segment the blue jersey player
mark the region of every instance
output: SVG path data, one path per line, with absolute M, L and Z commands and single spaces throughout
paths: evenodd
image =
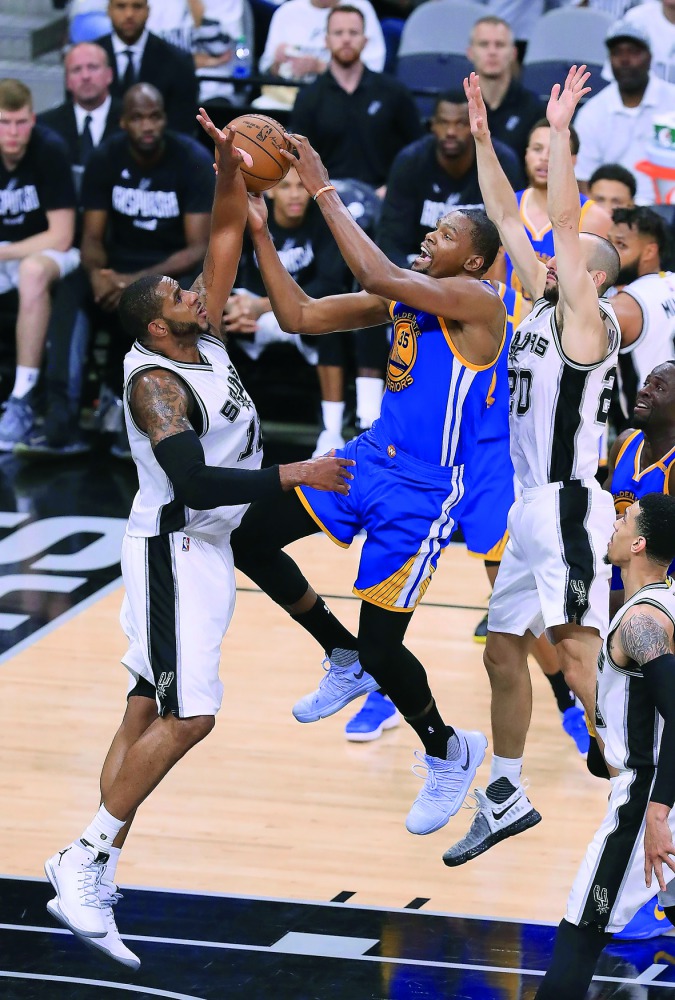
M 496 230 L 481 210 L 457 210 L 442 218 L 425 239 L 411 271 L 396 267 L 358 227 L 330 184 L 324 166 L 305 138 L 294 137 L 300 158 L 294 163 L 306 188 L 317 201 L 349 267 L 365 291 L 311 300 L 293 281 L 281 265 L 266 228 L 266 211 L 260 199 L 252 198 L 248 222 L 261 271 L 275 313 L 284 329 L 309 334 L 373 326 L 389 320 L 395 324 L 380 418 L 370 430 L 347 444 L 339 453 L 357 462 L 351 491 L 341 504 L 325 504 L 317 490 L 301 488 L 278 503 L 254 505 L 233 538 L 236 564 L 319 640 L 327 654 L 327 672 L 318 690 L 298 701 L 293 710 L 298 721 L 311 722 L 332 714 L 359 695 L 382 687 L 424 744 L 427 778 L 405 822 L 410 833 L 427 834 L 441 828 L 461 806 L 488 743 L 482 733 L 457 730 L 445 724 L 434 701 L 423 666 L 402 643 L 412 614 L 429 585 L 439 557 L 454 530 L 471 486 L 471 466 L 505 332 L 505 310 L 499 294 L 482 278 L 496 256 L 499 244 Z M 345 548 L 363 528 L 367 533 L 353 591 L 362 599 L 358 639 L 348 635 L 281 548 L 290 542 L 320 529 Z

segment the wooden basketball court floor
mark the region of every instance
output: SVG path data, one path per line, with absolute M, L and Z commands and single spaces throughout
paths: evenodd
M 9 457 L 0 462 L 0 874 L 0 999 L 83 1000 L 106 997 L 255 998 L 382 1000 L 449 998 L 531 1000 L 540 980 L 578 863 L 604 809 L 607 787 L 591 776 L 561 724 L 548 684 L 533 666 L 534 714 L 524 766 L 532 798 L 545 819 L 538 827 L 497 847 L 463 868 L 449 870 L 440 860 L 444 850 L 465 832 L 473 814 L 463 809 L 445 829 L 427 837 L 412 837 L 403 823 L 420 781 L 410 770 L 418 741 L 405 723 L 370 744 L 348 744 L 342 732 L 350 711 L 312 725 L 298 725 L 289 708 L 321 678 L 321 650 L 281 611 L 241 576 L 234 621 L 223 646 L 221 668 L 226 694 L 214 733 L 176 767 L 140 810 L 117 872 L 125 894 L 115 913 L 121 934 L 143 961 L 138 974 L 105 960 L 54 923 L 43 906 L 50 896 L 42 861 L 79 834 L 96 810 L 99 768 L 123 710 L 127 675 L 119 660 L 125 645 L 117 619 L 121 600 L 116 554 L 134 484 L 133 471 L 102 456 L 79 465 L 26 467 Z M 482 565 L 455 544 L 446 554 L 408 633 L 408 644 L 426 665 L 442 713 L 448 722 L 489 732 L 489 687 L 472 631 L 484 611 L 488 589 Z M 668 997 L 675 988 L 675 939 L 663 937 L 642 943 L 623 943 L 606 950 L 590 995 L 596 999 Z M 360 544 L 345 552 L 320 535 L 295 543 L 291 553 L 348 627 L 356 628 L 358 603 L 351 593 Z M 483 764 L 476 783 L 485 786 L 489 768 Z

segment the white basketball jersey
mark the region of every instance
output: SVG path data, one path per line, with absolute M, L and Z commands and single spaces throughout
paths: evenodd
M 509 351 L 510 429 L 511 455 L 517 477 L 523 487 L 537 487 L 552 482 L 593 479 L 597 471 L 601 438 L 606 421 L 615 377 L 619 339 L 619 328 L 612 308 L 604 298 L 598 301 L 607 333 L 607 351 L 603 360 L 595 365 L 580 365 L 565 357 L 555 318 L 555 307 L 542 298 L 535 302 L 531 314 L 517 327 Z
M 634 342 L 619 351 L 619 366 L 625 410 L 631 416 L 636 394 L 653 368 L 675 357 L 675 275 L 671 272 L 660 272 L 642 276 L 622 290 L 636 300 L 642 311 L 643 325 L 641 334 Z
M 230 468 L 259 469 L 262 461 L 262 447 L 259 421 L 253 402 L 245 391 L 222 341 L 204 334 L 197 343 L 201 362 L 192 364 L 176 362 L 135 342 L 124 361 L 125 386 L 124 407 L 131 452 L 138 471 L 139 489 L 134 499 L 127 527 L 129 535 L 146 537 L 182 530 L 188 535 L 207 538 L 228 535 L 238 526 L 248 505 L 223 506 L 203 511 L 192 510 L 175 499 L 172 484 L 155 458 L 148 436 L 136 426 L 130 409 L 129 398 L 133 378 L 142 371 L 160 368 L 175 372 L 189 388 L 195 403 L 191 421 L 201 440 L 207 465 Z
M 640 590 L 622 606 L 612 620 L 598 660 L 596 716 L 596 727 L 605 744 L 605 758 L 609 764 L 619 769 L 654 766 L 657 762 L 663 722 L 647 692 L 640 667 L 636 664 L 626 667 L 616 666 L 609 652 L 612 637 L 619 627 L 627 610 L 637 604 L 657 607 L 675 623 L 675 585 L 669 577 L 667 582 L 648 585 Z

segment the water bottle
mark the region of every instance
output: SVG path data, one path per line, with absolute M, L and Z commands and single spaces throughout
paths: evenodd
M 235 40 L 233 68 L 232 75 L 235 78 L 244 78 L 250 76 L 251 66 L 250 50 L 245 36 L 241 36 Z

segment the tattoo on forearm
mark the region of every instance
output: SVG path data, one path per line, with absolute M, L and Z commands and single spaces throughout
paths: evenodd
M 153 447 L 166 437 L 191 429 L 192 425 L 188 419 L 191 401 L 187 389 L 173 374 L 167 371 L 155 370 L 140 377 L 133 388 L 131 404 L 134 417 L 137 422 L 147 433 Z
M 659 656 L 671 653 L 671 644 L 667 633 L 663 626 L 658 622 L 647 612 L 639 612 L 633 615 L 620 626 L 620 638 L 625 653 L 638 664 L 641 665 Z

